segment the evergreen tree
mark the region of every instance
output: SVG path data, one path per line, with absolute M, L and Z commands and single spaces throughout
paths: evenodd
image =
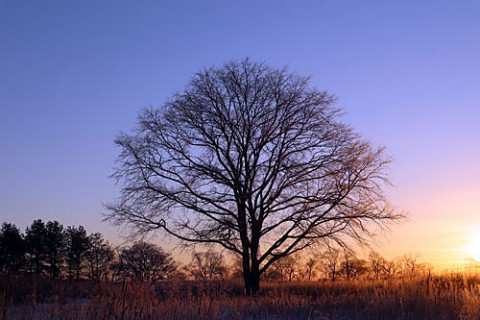
M 32 225 L 26 229 L 25 236 L 26 251 L 27 263 L 28 271 L 32 273 L 43 274 L 45 268 L 46 256 L 46 245 L 45 241 L 46 237 L 46 228 L 44 222 L 40 219 L 38 219 L 33 221 Z
M 63 226 L 57 221 L 49 221 L 46 225 L 45 241 L 46 249 L 46 254 L 47 270 L 50 276 L 57 279 L 60 275 L 63 267 L 66 244 L 66 239 Z
M 87 232 L 82 225 L 77 228 L 73 227 L 68 227 L 65 232 L 66 242 L 66 257 L 67 273 L 69 280 L 74 278 L 78 280 L 80 278 L 84 264 L 86 255 L 90 247 L 89 237 L 88 239 Z
M 23 267 L 25 263 L 25 241 L 23 236 L 15 225 L 10 223 L 4 222 L 0 231 L 0 272 L 11 273 L 18 273 Z
M 114 252 L 107 240 L 104 240 L 101 234 L 97 232 L 90 235 L 89 237 L 90 247 L 86 255 L 86 262 L 88 270 L 88 277 L 96 283 L 102 279 L 106 279 L 108 274 L 109 269 L 114 257 Z

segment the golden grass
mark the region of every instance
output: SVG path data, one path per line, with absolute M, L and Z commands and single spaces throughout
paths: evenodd
M 480 319 L 480 277 L 475 274 L 456 274 L 451 274 L 387 280 L 323 281 L 279 283 L 263 283 L 261 293 L 253 297 L 245 297 L 242 292 L 241 283 L 233 281 L 211 282 L 173 281 L 153 284 L 142 284 L 130 282 L 94 284 L 86 281 L 73 282 L 40 278 L 0 278 L 0 319 L 323 319 L 327 320 L 368 319 L 436 319 L 461 320 Z

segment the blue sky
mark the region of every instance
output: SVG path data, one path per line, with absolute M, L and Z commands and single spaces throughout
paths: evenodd
M 395 160 L 390 169 L 395 187 L 388 190 L 393 203 L 411 213 L 412 222 L 393 228 L 387 247 L 396 252 L 406 251 L 420 239 L 415 238 L 418 230 L 433 229 L 425 243 L 439 243 L 438 239 L 448 237 L 466 242 L 470 236 L 465 227 L 480 226 L 480 8 L 479 1 L 120 1 L 0 0 L 0 219 L 15 223 L 23 229 L 35 219 L 58 220 L 65 225 L 84 225 L 89 232 L 100 231 L 115 240 L 120 235 L 106 223 L 101 223 L 102 204 L 114 200 L 118 191 L 110 177 L 118 152 L 112 143 L 119 131 L 128 131 L 134 126 L 137 113 L 142 107 L 159 106 L 175 92 L 181 90 L 195 72 L 203 68 L 246 57 L 280 67 L 287 65 L 294 71 L 311 76 L 313 85 L 336 95 L 340 106 L 345 110 L 345 120 L 375 144 L 384 145 Z M 428 257 L 431 249 L 426 248 L 419 253 Z M 444 244 L 443 251 L 455 246 Z M 447 228 L 453 224 L 459 231 Z

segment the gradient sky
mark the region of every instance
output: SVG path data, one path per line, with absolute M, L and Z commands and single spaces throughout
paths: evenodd
M 0 220 L 17 224 L 22 230 L 35 219 L 58 220 L 65 225 L 84 225 L 89 232 L 99 231 L 114 242 L 120 239 L 120 233 L 106 223 L 101 223 L 103 204 L 115 199 L 118 189 L 110 178 L 118 152 L 112 143 L 116 135 L 133 127 L 139 110 L 144 107 L 159 106 L 175 92 L 183 89 L 195 71 L 207 67 L 246 57 L 280 67 L 287 65 L 294 71 L 311 76 L 313 85 L 336 95 L 340 106 L 345 110 L 345 120 L 376 145 L 384 145 L 394 160 L 391 166 L 391 176 L 395 186 L 386 192 L 397 207 L 410 212 L 410 221 L 395 226 L 379 251 L 390 257 L 407 253 L 418 254 L 423 261 L 432 261 L 435 265 L 460 264 L 466 257 L 465 248 L 480 231 L 480 2 L 476 0 L 448 1 L 312 1 L 128 1 L 0 0 Z

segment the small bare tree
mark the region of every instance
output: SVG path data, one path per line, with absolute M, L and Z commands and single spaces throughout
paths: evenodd
M 341 251 L 338 249 L 332 247 L 328 247 L 328 248 L 322 255 L 322 263 L 321 265 L 323 270 L 325 274 L 331 281 L 335 281 L 337 276 L 339 272 L 341 255 Z
M 172 276 L 176 268 L 175 262 L 170 254 L 166 252 L 161 248 L 153 244 L 142 241 L 133 244 L 132 246 L 121 249 L 119 255 L 119 263 L 125 276 L 140 282 L 147 282 L 167 279 Z
M 366 274 L 368 270 L 367 261 L 357 258 L 354 254 L 344 253 L 344 260 L 340 264 L 339 268 L 339 273 L 343 275 L 347 280 L 356 279 Z
M 298 271 L 298 266 L 299 268 L 298 261 L 292 256 L 288 256 L 283 259 L 276 261 L 271 267 L 270 274 L 267 278 L 270 280 L 281 280 L 290 282 L 299 276 Z
M 419 270 L 420 265 L 418 261 L 418 255 L 406 254 L 400 258 L 399 262 L 401 266 L 402 272 L 404 276 L 413 277 L 416 275 Z
M 247 60 L 230 62 L 221 68 L 211 68 L 196 74 L 185 91 L 176 95 L 160 109 L 145 110 L 140 114 L 134 135 L 123 134 L 115 140 L 121 151 L 117 168 L 114 175 L 123 186 L 120 200 L 108 206 L 107 219 L 118 225 L 129 224 L 140 234 L 159 229 L 186 242 L 216 244 L 242 257 L 243 276 L 247 295 L 259 291 L 260 276 L 276 261 L 312 245 L 323 239 L 332 239 L 342 243 L 346 235 L 365 242 L 371 234 L 371 225 L 381 226 L 400 217 L 389 206 L 381 190 L 388 181 L 384 170 L 389 162 L 382 148 L 374 148 L 347 125 L 339 120 L 340 110 L 333 106 L 335 98 L 327 93 L 310 87 L 309 79 L 292 73 L 285 69 L 277 69 Z
M 304 278 L 310 282 L 315 275 L 316 274 L 315 269 L 318 263 L 318 261 L 317 259 L 313 257 L 309 257 L 305 263 L 305 265 Z
M 224 258 L 222 254 L 213 250 L 209 250 L 205 252 L 194 252 L 193 254 L 192 261 L 188 267 L 187 265 L 188 272 L 197 280 L 207 280 L 224 279 L 226 275 L 227 270 Z
M 385 262 L 383 267 L 382 274 L 383 278 L 388 279 L 394 278 L 395 277 L 399 275 L 401 271 L 401 264 L 396 260 L 385 260 Z
M 373 274 L 374 278 L 378 280 L 382 274 L 384 270 L 386 261 L 380 254 L 374 251 L 371 251 L 369 255 L 369 260 L 370 268 Z

